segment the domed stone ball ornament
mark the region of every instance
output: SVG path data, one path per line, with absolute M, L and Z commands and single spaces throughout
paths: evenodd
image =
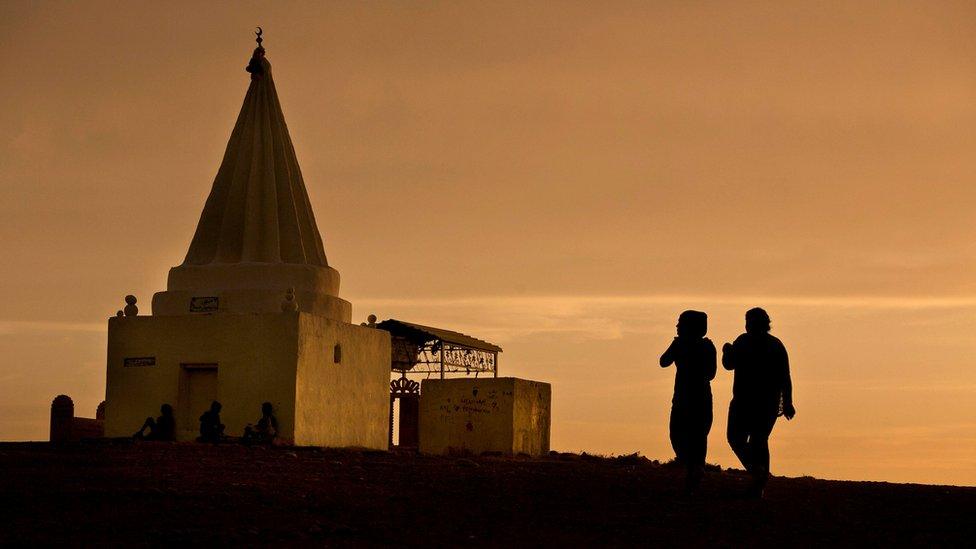
M 62 394 L 55 397 L 52 402 L 52 409 L 58 417 L 73 417 L 74 413 L 74 407 L 73 400 L 67 395 Z
M 124 315 L 123 311 L 122 310 L 118 310 L 116 313 L 116 316 L 119 317 L 123 317 Z
M 124 297 L 126 304 L 123 310 L 125 316 L 138 316 L 137 298 L 133 295 L 128 295 Z
M 367 318 L 368 326 L 372 328 L 376 328 L 376 324 L 377 318 L 375 314 L 369 314 Z
M 282 312 L 293 312 L 298 310 L 298 304 L 295 297 L 295 292 L 294 288 L 288 288 L 285 298 L 282 302 L 281 307 Z

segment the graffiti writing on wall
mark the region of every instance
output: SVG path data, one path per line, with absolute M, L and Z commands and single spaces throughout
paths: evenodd
M 500 407 L 499 401 L 500 397 L 509 401 L 512 397 L 512 391 L 499 391 L 495 389 L 480 390 L 476 387 L 471 390 L 469 395 L 447 397 L 437 405 L 438 415 L 441 420 L 447 422 L 459 421 L 457 416 L 464 416 L 468 421 L 466 425 L 468 430 L 472 430 L 472 425 L 470 420 L 479 417 L 489 416 L 498 411 Z

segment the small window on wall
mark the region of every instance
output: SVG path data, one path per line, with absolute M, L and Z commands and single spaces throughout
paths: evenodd
M 333 350 L 334 354 L 333 358 L 335 363 L 337 364 L 341 362 L 341 345 L 338 343 L 336 343 Z

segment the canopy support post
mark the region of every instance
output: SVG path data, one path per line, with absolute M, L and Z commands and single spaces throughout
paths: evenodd
M 444 360 L 445 348 L 444 346 L 445 344 L 443 340 L 440 340 L 440 353 L 439 351 L 440 357 L 440 379 L 445 379 L 445 367 Z

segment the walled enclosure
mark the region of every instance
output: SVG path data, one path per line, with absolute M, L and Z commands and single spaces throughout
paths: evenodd
M 188 371 L 203 365 L 216 365 L 216 398 L 224 405 L 220 416 L 229 436 L 240 436 L 245 426 L 259 420 L 261 403 L 269 400 L 276 410 L 281 439 L 296 443 L 385 449 L 388 435 L 386 413 L 389 372 L 389 336 L 384 332 L 342 323 L 306 313 L 282 312 L 276 313 L 117 317 L 110 319 L 105 433 L 109 437 L 130 436 L 148 416 L 158 416 L 161 403 L 174 405 L 178 440 L 194 440 L 198 433 L 198 418 L 206 409 L 190 410 L 180 404 L 188 398 L 180 390 Z M 339 364 L 333 362 L 337 343 L 342 351 Z
M 508 455 L 518 454 L 541 455 L 549 452 L 551 404 L 551 386 L 547 383 L 506 377 L 494 378 L 427 379 L 422 382 L 420 405 L 420 452 L 432 454 L 499 452 Z

